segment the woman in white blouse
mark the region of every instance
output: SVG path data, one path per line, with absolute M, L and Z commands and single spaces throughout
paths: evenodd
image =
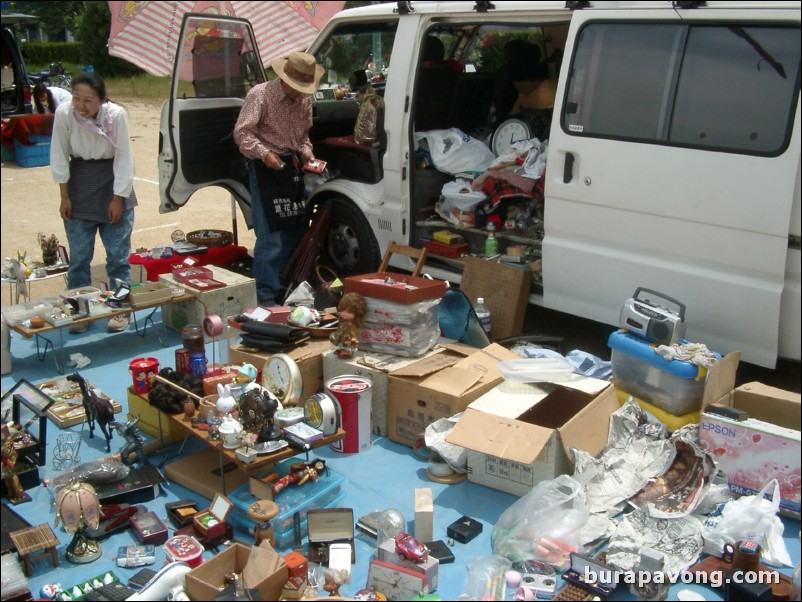
M 97 73 L 82 72 L 73 81 L 72 101 L 57 108 L 54 121 L 50 159 L 53 179 L 59 185 L 61 198 L 60 213 L 63 219 L 70 251 L 70 264 L 67 276 L 69 289 L 91 285 L 91 267 L 97 232 L 106 250 L 106 270 L 109 286 L 114 287 L 121 283 L 130 283 L 130 267 L 128 260 L 137 199 L 133 187 L 133 158 L 126 111 L 107 98 L 105 83 Z M 109 320 L 109 331 L 123 331 L 128 325 L 128 316 L 118 316 Z M 88 323 L 73 325 L 71 332 L 84 332 L 88 327 Z
M 34 87 L 33 91 L 34 107 L 34 113 L 39 114 L 55 113 L 56 108 L 63 104 L 70 104 L 72 100 L 72 93 L 62 88 L 56 87 L 49 87 L 42 83 L 37 83 Z

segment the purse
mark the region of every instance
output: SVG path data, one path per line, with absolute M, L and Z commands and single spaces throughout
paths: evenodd
M 332 289 L 332 284 L 339 282 L 339 278 L 332 268 L 323 264 L 318 264 L 315 269 L 318 282 L 314 295 L 314 308 L 321 311 L 331 307 L 336 307 L 343 295 L 343 287 L 341 283 L 336 287 Z M 320 272 L 328 272 L 329 280 Z

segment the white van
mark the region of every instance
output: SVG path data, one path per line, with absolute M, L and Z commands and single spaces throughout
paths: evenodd
M 659 290 L 686 304 L 687 337 L 722 353 L 740 349 L 746 362 L 772 367 L 778 357 L 800 359 L 800 2 L 397 2 L 343 11 L 329 22 L 309 49 L 328 70 L 315 100 L 312 137 L 317 157 L 327 160 L 335 177 L 312 189 L 310 207 L 330 199 L 332 217 L 322 259 L 342 275 L 375 270 L 389 241 L 419 246 L 440 229 L 462 234 L 472 254 L 483 255 L 486 232 L 481 226 L 450 223 L 439 202 L 441 189 L 456 176 L 436 169 L 415 134 L 456 128 L 500 152 L 524 138 L 548 140 L 546 171 L 536 185 L 489 188 L 491 203 L 473 216 L 499 213 L 501 253 L 512 244 L 543 264 L 530 293 L 530 302 L 616 326 L 623 302 L 639 287 Z M 250 211 L 245 164 L 230 135 L 246 90 L 265 77 L 248 24 L 238 19 L 217 22 L 215 53 L 182 52 L 177 59 L 172 98 L 163 106 L 160 157 L 162 212 L 177 210 L 202 186 L 219 185 L 233 194 L 248 219 Z M 364 72 L 384 102 L 384 134 L 372 145 L 355 145 L 352 136 L 360 104 L 347 85 L 355 71 Z M 433 276 L 460 282 L 462 260 L 430 254 L 426 268 Z M 210 18 L 187 16 L 180 39 L 201 40 Z M 538 98 L 537 89 L 550 91 L 554 109 Z M 396 268 L 411 268 L 400 256 Z M 442 54 L 428 55 L 436 45 Z

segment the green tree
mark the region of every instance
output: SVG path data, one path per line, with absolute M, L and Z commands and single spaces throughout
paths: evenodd
M 86 64 L 92 65 L 96 71 L 105 78 L 113 76 L 130 76 L 142 73 L 141 69 L 126 61 L 109 55 L 107 47 L 111 24 L 111 15 L 107 1 L 88 1 L 83 3 L 84 9 L 76 38 L 82 43 L 82 61 Z
M 21 1 L 9 3 L 10 11 L 37 16 L 40 20 L 38 24 L 42 32 L 46 34 L 50 40 L 64 41 L 64 29 L 75 32 L 78 25 L 79 17 L 83 10 L 85 1 L 63 0 L 59 2 L 51 2 Z

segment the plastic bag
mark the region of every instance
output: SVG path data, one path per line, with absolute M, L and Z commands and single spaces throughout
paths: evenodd
M 504 512 L 493 529 L 491 540 L 493 553 L 505 557 L 515 562 L 531 559 L 541 560 L 563 570 L 570 564 L 570 553 L 578 550 L 581 545 L 581 530 L 587 521 L 589 514 L 582 486 L 574 479 L 566 474 L 553 479 L 541 482 Z
M 370 145 L 378 141 L 380 128 L 382 127 L 383 118 L 384 102 L 382 98 L 376 94 L 369 94 L 364 99 L 360 107 L 353 135 L 354 140 L 357 144 Z
M 734 544 L 739 541 L 746 540 L 756 541 L 761 545 L 762 551 L 761 559 L 764 563 L 776 566 L 791 566 L 791 560 L 782 538 L 784 527 L 782 521 L 777 515 L 780 503 L 780 490 L 778 481 L 772 478 L 757 495 L 744 496 L 728 502 L 721 507 L 720 512 L 710 515 L 704 522 L 702 533 L 705 541 L 704 552 L 721 557 L 725 544 Z M 773 494 L 771 500 L 764 497 L 769 493 Z
M 426 143 L 435 166 L 439 170 L 449 173 L 472 172 L 485 172 L 495 157 L 492 151 L 480 141 L 470 136 L 457 128 L 452 128 L 447 130 L 432 130 L 424 132 L 416 132 L 414 136 L 416 144 Z

